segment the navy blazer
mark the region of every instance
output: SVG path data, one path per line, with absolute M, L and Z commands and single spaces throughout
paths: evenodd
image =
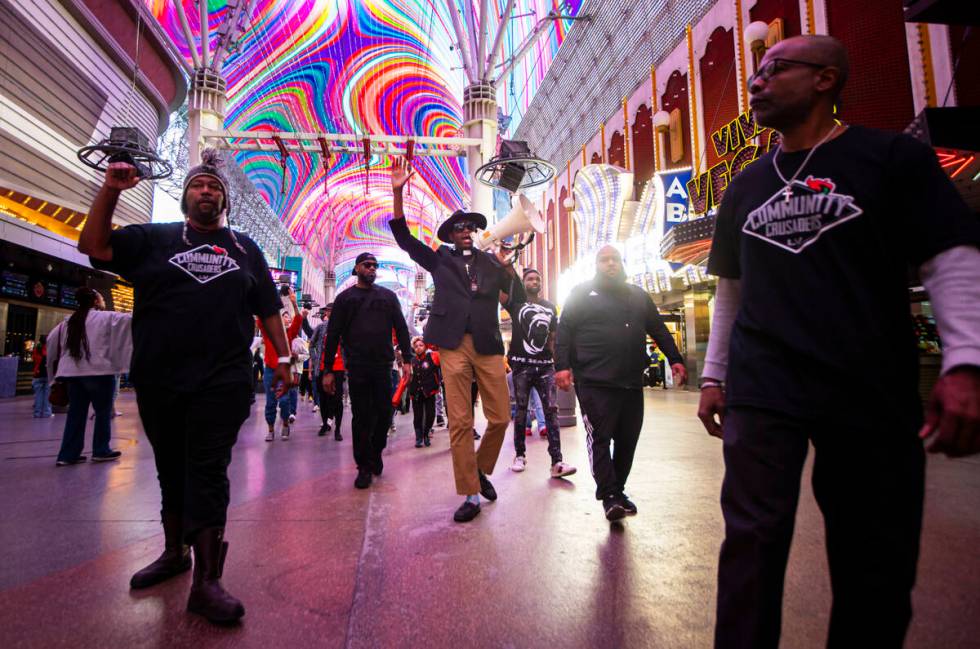
M 500 332 L 498 313 L 500 290 L 509 295 L 524 296 L 523 284 L 519 279 L 510 275 L 493 256 L 473 248 L 471 263 L 477 278 L 477 292 L 473 292 L 463 264 L 462 253 L 443 244 L 434 251 L 411 234 L 404 218 L 393 219 L 388 224 L 399 247 L 407 252 L 413 260 L 432 275 L 435 288 L 434 298 L 429 318 L 425 325 L 423 337 L 426 342 L 447 349 L 456 349 L 462 341 L 468 320 L 475 350 L 483 355 L 503 355 L 504 348 Z

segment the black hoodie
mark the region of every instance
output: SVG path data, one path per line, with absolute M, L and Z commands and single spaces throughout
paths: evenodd
M 574 288 L 566 301 L 559 323 L 556 348 L 556 371 L 572 369 L 576 383 L 583 385 L 636 389 L 642 388 L 643 373 L 650 362 L 646 351 L 646 338 L 648 334 L 654 339 L 667 358 L 669 364 L 682 363 L 683 360 L 654 303 L 641 288 L 624 283 L 607 283 L 593 279 Z

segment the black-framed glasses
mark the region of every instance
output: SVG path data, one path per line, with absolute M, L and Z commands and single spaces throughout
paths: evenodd
M 788 69 L 793 66 L 805 66 L 820 69 L 828 66 L 824 64 L 806 61 L 782 58 L 773 58 L 763 65 L 753 74 L 748 79 L 750 86 L 755 80 L 767 81 L 775 75 Z
M 460 233 L 466 231 L 471 232 L 475 232 L 477 229 L 476 225 L 470 221 L 462 221 L 454 224 L 453 227 L 454 232 Z

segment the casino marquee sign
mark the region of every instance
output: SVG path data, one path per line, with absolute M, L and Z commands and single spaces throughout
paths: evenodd
M 682 263 L 700 263 L 708 256 L 714 229 L 715 211 L 732 179 L 777 143 L 779 137 L 774 131 L 760 127 L 751 112 L 743 113 L 713 133 L 711 138 L 716 154 L 723 159 L 706 171 L 692 178 L 686 185 L 690 202 L 689 215 L 685 222 L 676 224 L 665 237 L 662 246 L 662 254 L 666 260 Z

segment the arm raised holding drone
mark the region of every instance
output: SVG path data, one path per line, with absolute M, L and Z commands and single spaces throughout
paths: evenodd
M 136 167 L 124 162 L 113 162 L 108 165 L 104 182 L 96 196 L 80 234 L 77 249 L 82 253 L 102 261 L 111 261 L 113 252 L 110 240 L 112 217 L 121 192 L 136 186 L 140 180 Z

